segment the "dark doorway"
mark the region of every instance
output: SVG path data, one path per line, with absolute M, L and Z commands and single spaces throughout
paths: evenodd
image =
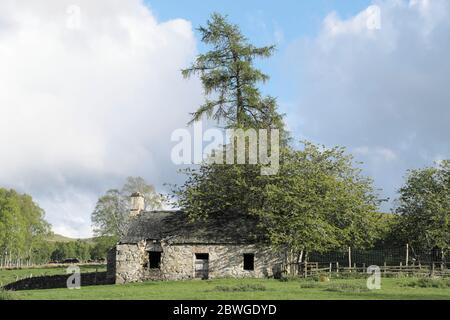
M 149 265 L 150 269 L 160 269 L 161 261 L 161 252 L 149 252 Z
M 209 275 L 209 254 L 205 253 L 197 253 L 199 254 L 195 254 L 195 278 L 204 279 L 204 280 L 208 279 Z
M 253 271 L 254 269 L 254 262 L 255 258 L 254 254 L 244 254 L 244 270 L 249 271 Z

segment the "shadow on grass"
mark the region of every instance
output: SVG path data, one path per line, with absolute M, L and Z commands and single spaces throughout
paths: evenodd
M 65 275 L 42 276 L 27 278 L 19 280 L 15 282 L 10 283 L 6 285 L 1 289 L 9 291 L 34 290 L 46 289 L 50 289 L 67 288 L 67 281 L 71 274 Z M 91 286 L 112 284 L 112 282 L 107 279 L 106 272 L 96 272 L 92 273 L 81 273 L 81 286 Z

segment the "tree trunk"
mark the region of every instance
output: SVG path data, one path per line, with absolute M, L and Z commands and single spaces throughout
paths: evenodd
M 303 256 L 304 252 L 302 249 L 299 254 L 298 253 L 297 262 L 298 264 L 302 263 Z
M 233 62 L 236 64 L 237 68 L 235 76 L 236 78 L 236 122 L 239 127 L 242 123 L 242 120 L 243 104 L 242 97 L 241 80 L 240 69 L 237 64 L 238 64 L 239 60 L 238 54 L 236 52 L 232 52 L 233 58 Z

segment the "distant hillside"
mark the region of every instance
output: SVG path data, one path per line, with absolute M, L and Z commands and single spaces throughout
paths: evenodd
M 48 241 L 53 242 L 67 242 L 76 241 L 76 239 L 71 238 L 67 237 L 57 234 L 51 234 L 47 239 Z
M 46 239 L 50 242 L 70 242 L 80 240 L 84 242 L 92 242 L 96 239 L 94 238 L 78 239 L 72 238 L 57 234 L 53 234 Z

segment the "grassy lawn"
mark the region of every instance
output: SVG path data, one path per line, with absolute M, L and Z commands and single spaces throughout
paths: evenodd
M 200 281 L 163 282 L 151 282 L 135 284 L 83 287 L 79 290 L 60 289 L 44 290 L 20 291 L 14 292 L 8 295 L 14 299 L 76 299 L 80 300 L 119 299 L 156 300 L 160 299 L 177 300 L 216 300 L 226 299 L 237 300 L 258 300 L 262 299 L 273 300 L 334 299 L 443 299 L 450 300 L 450 289 L 448 285 L 440 288 L 434 287 L 426 288 L 409 286 L 408 284 L 417 283 L 417 279 L 407 278 L 387 278 L 382 280 L 382 290 L 367 291 L 365 279 L 332 279 L 328 284 L 309 280 L 294 280 L 283 282 L 277 280 L 261 279 L 247 279 L 243 280 L 227 279 Z

